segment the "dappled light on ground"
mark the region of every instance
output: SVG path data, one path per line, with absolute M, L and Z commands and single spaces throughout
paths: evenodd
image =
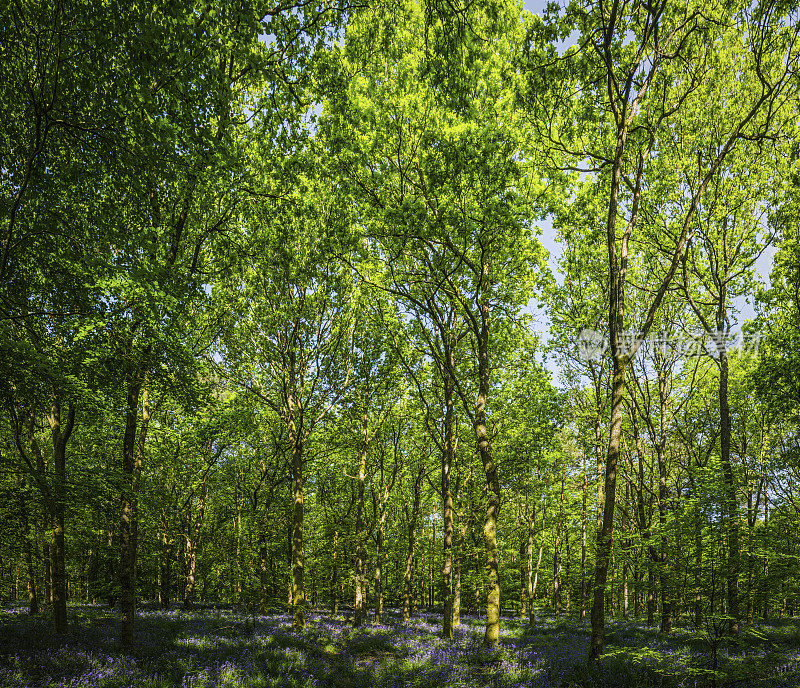
M 172 688 L 329 687 L 444 688 L 460 686 L 524 687 L 639 686 L 712 686 L 710 645 L 702 633 L 679 629 L 669 637 L 636 622 L 609 622 L 606 655 L 597 666 L 586 666 L 589 637 L 588 626 L 574 618 L 542 616 L 533 627 L 518 619 L 503 618 L 499 649 L 484 649 L 482 620 L 466 615 L 452 642 L 439 638 L 441 615 L 422 614 L 405 625 L 395 614 L 386 614 L 383 623 L 354 628 L 348 616 L 310 613 L 305 631 L 292 632 L 290 618 L 284 613 L 260 615 L 234 610 L 167 611 L 143 609 L 137 626 L 138 644 L 133 652 L 122 651 L 117 641 L 118 619 L 105 607 L 84 605 L 70 608 L 70 630 L 62 642 L 54 638 L 45 617 L 29 617 L 16 608 L 6 608 L 0 617 L 0 685 L 4 688 Z M 719 648 L 718 686 L 799 686 L 800 623 L 786 619 L 748 632 Z

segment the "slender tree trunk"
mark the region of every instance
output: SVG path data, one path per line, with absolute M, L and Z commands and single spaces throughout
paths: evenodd
M 669 573 L 667 569 L 668 557 L 668 536 L 666 530 L 666 508 L 667 496 L 665 448 L 663 442 L 658 448 L 659 480 L 659 517 L 660 527 L 659 578 L 661 601 L 661 621 L 660 630 L 664 633 L 670 633 L 672 629 L 672 606 L 670 592 L 671 582 Z
M 236 509 L 236 596 L 237 604 L 241 604 L 243 600 L 242 597 L 242 568 L 241 553 L 242 531 L 242 519 L 241 488 L 241 472 L 237 466 L 236 473 L 235 493 Z
M 134 376 L 128 383 L 125 412 L 126 417 L 122 451 L 122 465 L 124 481 L 121 497 L 120 554 L 119 582 L 121 614 L 121 623 L 120 638 L 123 646 L 130 647 L 134 644 L 134 630 L 136 606 L 136 572 L 138 521 L 137 478 L 140 467 L 140 457 L 136 450 L 139 398 L 143 380 L 140 373 Z
M 625 383 L 625 371 L 626 361 L 621 357 L 616 355 L 616 343 L 612 334 L 613 362 L 610 436 L 606 462 L 604 494 L 605 498 L 602 526 L 597 536 L 596 561 L 594 587 L 594 597 L 591 615 L 592 630 L 589 656 L 590 660 L 598 659 L 602 653 L 604 644 L 605 600 L 606 583 L 611 552 L 615 503 L 617 466 L 620 454 L 622 432 L 623 398 Z M 621 329 L 616 321 L 618 309 L 612 308 L 612 317 L 615 333 Z
M 567 557 L 563 561 L 564 573 L 562 581 L 562 595 L 564 608 L 567 613 L 571 610 L 571 587 L 570 583 L 571 579 L 572 552 L 569 534 L 569 528 L 564 524 L 564 549 Z
M 271 577 L 270 572 L 270 565 L 266 538 L 265 527 L 263 524 L 259 536 L 259 576 L 260 590 L 259 609 L 262 614 L 266 614 L 269 604 L 269 581 Z
M 442 636 L 446 639 L 453 639 L 453 573 L 452 550 L 454 523 L 453 512 L 453 500 L 451 491 L 450 478 L 453 463 L 454 449 L 453 427 L 454 423 L 454 383 L 453 376 L 454 362 L 452 358 L 452 352 L 448 346 L 445 354 L 448 358 L 446 372 L 443 380 L 445 409 L 444 418 L 444 442 L 442 454 L 441 481 L 443 504 L 443 525 L 444 529 L 443 546 L 442 595 L 444 604 Z
M 627 561 L 623 561 L 622 574 L 622 610 L 623 618 L 627 620 L 629 615 L 629 595 L 628 580 L 629 566 Z
M 53 617 L 55 633 L 64 634 L 67 629 L 67 615 L 66 608 L 67 588 L 65 558 L 65 537 L 66 477 L 65 473 L 66 447 L 74 425 L 75 412 L 74 406 L 70 403 L 66 424 L 62 425 L 60 402 L 56 398 L 53 402 L 48 418 L 53 442 L 53 465 L 54 469 L 53 480 L 52 538 L 50 546 L 53 583 Z
M 375 593 L 374 598 L 375 624 L 380 624 L 383 608 L 383 591 L 382 570 L 383 548 L 384 533 L 383 532 L 383 523 L 381 523 L 378 529 L 376 541 L 376 560 L 374 578 L 374 587 Z
M 170 609 L 172 601 L 172 563 L 175 547 L 174 542 L 165 531 L 162 535 L 161 550 L 160 583 L 160 605 L 162 609 Z
M 304 545 L 303 538 L 304 504 L 303 459 L 304 448 L 301 436 L 302 428 L 295 428 L 292 416 L 290 432 L 292 439 L 293 512 L 291 579 L 291 594 L 292 624 L 293 630 L 299 630 L 305 627 L 305 609 L 306 603 L 304 585 Z
M 586 615 L 587 590 L 586 571 L 587 549 L 587 508 L 588 486 L 586 460 L 586 454 L 584 450 L 583 455 L 582 499 L 581 512 L 581 589 L 580 618 L 584 619 Z
M 724 480 L 726 487 L 726 526 L 728 542 L 727 587 L 728 596 L 727 601 L 728 612 L 731 617 L 730 632 L 734 634 L 738 633 L 740 621 L 739 608 L 739 575 L 740 569 L 738 501 L 735 478 L 730 456 L 731 422 L 728 395 L 728 357 L 723 345 L 720 355 L 719 398 L 720 433 L 720 454 Z
M 671 633 L 672 627 L 671 580 L 667 569 L 669 548 L 667 528 L 667 517 L 666 513 L 668 496 L 667 479 L 666 445 L 667 439 L 667 403 L 668 399 L 667 384 L 667 371 L 660 367 L 658 374 L 659 406 L 659 418 L 658 441 L 656 450 L 659 476 L 659 485 L 658 502 L 660 533 L 659 537 L 660 549 L 658 554 L 659 564 L 659 583 L 661 598 L 661 622 L 660 629 L 662 633 Z
M 497 466 L 492 455 L 489 435 L 486 423 L 486 407 L 490 386 L 489 345 L 489 307 L 483 301 L 480 305 L 480 326 L 476 332 L 478 355 L 478 374 L 479 380 L 474 419 L 474 424 L 478 451 L 483 465 L 487 488 L 487 501 L 483 532 L 486 554 L 486 563 L 487 603 L 484 645 L 488 647 L 496 647 L 499 643 L 500 590 L 499 563 L 496 532 L 500 501 L 500 485 Z M 484 284 L 488 281 L 488 266 L 484 265 L 481 279 Z
M 185 578 L 183 594 L 183 601 L 182 605 L 184 609 L 191 609 L 194 604 L 194 596 L 196 581 L 196 550 L 188 532 L 185 537 L 185 546 L 184 553 L 185 559 L 184 563 L 185 571 Z
M 339 534 L 338 529 L 334 531 L 332 559 L 332 612 L 335 616 L 338 613 L 339 593 L 338 556 L 338 538 Z
M 47 605 L 51 605 L 53 600 L 53 585 L 51 565 L 51 560 L 50 547 L 49 543 L 44 543 L 42 550 L 42 559 L 44 586 L 44 599 Z M 113 607 L 113 604 L 108 605 Z
M 565 475 L 562 473 L 561 487 L 559 501 L 559 510 L 556 525 L 556 535 L 554 545 L 553 572 L 553 606 L 555 614 L 560 614 L 561 610 L 561 555 L 560 551 L 561 545 L 561 537 L 563 522 L 563 502 Z
M 466 527 L 466 523 L 459 524 L 459 537 L 457 553 L 455 559 L 454 587 L 453 604 L 453 627 L 457 629 L 460 625 L 461 599 L 462 577 L 462 566 Z
M 113 530 L 109 527 L 106 531 L 106 542 L 107 548 L 105 556 L 104 581 L 107 607 L 112 608 L 115 606 L 117 599 L 115 592 L 115 584 L 118 579 L 115 564 L 116 559 L 113 553 L 116 551 L 117 545 Z
M 408 549 L 404 577 L 403 612 L 403 620 L 408 621 L 413 613 L 413 582 L 415 571 L 416 542 L 417 538 L 417 527 L 420 510 L 422 480 L 424 475 L 424 466 L 420 465 L 413 486 L 413 506 L 411 518 L 408 525 Z
M 22 527 L 23 549 L 27 580 L 28 600 L 28 611 L 29 615 L 34 615 L 38 613 L 39 603 L 37 591 L 34 561 L 32 550 L 30 520 L 28 514 L 28 506 L 27 501 L 28 497 L 24 488 L 22 479 L 18 477 L 16 483 L 19 499 L 18 501 Z
M 701 586 L 702 578 L 703 546 L 702 525 L 700 521 L 700 514 L 696 512 L 695 525 L 695 569 L 694 582 L 695 588 L 694 611 L 694 627 L 699 630 L 703 624 L 702 603 L 702 590 Z
M 191 516 L 192 509 L 190 500 L 186 517 L 187 529 L 185 539 L 186 575 L 186 580 L 183 605 L 185 609 L 189 609 L 193 606 L 196 586 L 197 556 L 200 543 L 201 532 L 204 519 L 207 491 L 206 482 L 207 474 L 205 475 L 200 491 L 197 516 L 193 524 Z
M 365 595 L 365 567 L 366 551 L 364 541 L 365 537 L 364 530 L 364 502 L 365 478 L 368 444 L 368 418 L 366 410 L 363 415 L 362 428 L 362 438 L 359 461 L 358 482 L 358 493 L 356 527 L 357 548 L 356 555 L 355 607 L 354 612 L 354 624 L 357 628 L 362 625 L 364 619 Z
M 534 529 L 536 517 L 535 505 L 528 519 L 527 564 L 526 593 L 528 605 L 528 620 L 531 627 L 535 622 L 535 617 L 534 600 L 535 594 L 533 582 L 533 561 L 534 539 Z
M 527 592 L 526 587 L 528 568 L 528 535 L 530 528 L 526 523 L 526 530 L 520 534 L 518 568 L 520 588 L 519 605 L 519 614 L 520 618 L 525 618 L 527 614 Z
M 546 509 L 543 511 L 542 530 L 536 568 L 535 569 L 533 583 L 531 591 L 530 623 L 533 623 L 534 608 L 532 600 L 535 598 L 538 585 L 539 572 L 543 555 Z

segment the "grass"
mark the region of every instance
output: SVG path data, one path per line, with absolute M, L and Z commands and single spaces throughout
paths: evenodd
M 53 636 L 46 616 L 29 617 L 13 606 L 0 610 L 0 687 L 5 688 L 285 688 L 455 688 L 459 686 L 502 688 L 698 687 L 712 685 L 709 643 L 702 633 L 679 627 L 667 636 L 638 622 L 613 620 L 607 625 L 606 654 L 600 662 L 586 665 L 589 637 L 587 622 L 575 618 L 540 615 L 532 628 L 518 618 L 503 618 L 499 649 L 484 649 L 481 619 L 467 616 L 451 642 L 440 638 L 441 615 L 422 613 L 405 625 L 397 614 L 386 613 L 382 622 L 355 629 L 345 616 L 310 613 L 305 631 L 292 631 L 289 617 L 283 612 L 260 616 L 230 610 L 164 611 L 144 607 L 137 621 L 137 645 L 133 651 L 123 651 L 117 641 L 119 620 L 114 612 L 99 606 L 70 606 L 68 634 L 61 639 Z M 725 639 L 718 650 L 720 663 L 716 677 L 716 686 L 766 688 L 800 686 L 800 622 L 786 620 L 745 629 L 736 639 Z

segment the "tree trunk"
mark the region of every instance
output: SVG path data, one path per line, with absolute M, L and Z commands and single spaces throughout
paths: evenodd
M 236 473 L 235 491 L 236 513 L 236 598 L 237 604 L 242 604 L 242 563 L 241 559 L 242 525 L 241 482 L 241 472 L 237 466 Z
M 458 548 L 455 560 L 454 587 L 453 602 L 453 627 L 458 628 L 460 624 L 462 573 L 462 568 L 463 552 L 465 539 L 466 523 L 459 524 L 459 537 Z
M 581 589 L 580 618 L 584 619 L 586 615 L 587 588 L 586 573 L 587 545 L 587 512 L 588 480 L 586 462 L 586 454 L 584 450 L 583 455 L 582 501 L 581 508 Z
M 730 623 L 730 632 L 734 634 L 738 633 L 740 621 L 739 610 L 739 571 L 740 567 L 738 501 L 735 478 L 730 457 L 731 423 L 728 394 L 728 357 L 723 345 L 720 355 L 719 400 L 720 432 L 720 451 L 724 480 L 727 492 L 725 505 L 728 546 L 727 580 L 728 596 L 727 600 L 728 614 L 732 617 Z
M 332 601 L 331 608 L 334 615 L 338 613 L 339 596 L 338 553 L 338 540 L 339 534 L 338 530 L 334 530 L 332 560 Z
M 33 555 L 32 550 L 30 520 L 28 514 L 28 496 L 24 488 L 22 479 L 18 476 L 16 483 L 19 500 L 19 506 L 22 528 L 23 548 L 26 574 L 27 578 L 28 602 L 28 611 L 29 615 L 34 615 L 38 613 L 39 605 L 36 583 L 36 579 Z
M 303 531 L 304 509 L 303 458 L 303 441 L 294 425 L 294 418 L 292 418 L 290 432 L 292 440 L 293 513 L 291 594 L 292 600 L 292 626 L 294 630 L 299 630 L 305 627 L 305 609 L 306 603 L 304 585 L 304 552 Z
M 356 523 L 356 536 L 357 540 L 356 557 L 355 601 L 354 618 L 354 624 L 357 628 L 362 625 L 364 618 L 365 594 L 365 567 L 366 551 L 364 541 L 364 504 L 365 476 L 368 446 L 368 418 L 365 410 L 363 417 L 361 450 L 359 459 L 357 512 Z
M 187 530 L 185 538 L 186 576 L 186 583 L 184 593 L 184 608 L 189 609 L 193 606 L 196 584 L 197 556 L 204 516 L 207 492 L 206 484 L 207 472 L 200 490 L 197 519 L 192 523 L 191 515 L 191 500 L 189 504 L 186 518 Z
M 556 526 L 556 536 L 554 544 L 553 575 L 553 605 L 555 614 L 560 614 L 561 610 L 561 536 L 563 524 L 563 501 L 565 482 L 565 477 L 562 472 L 562 475 L 559 503 L 559 511 Z
M 174 542 L 165 531 L 162 535 L 162 546 L 160 568 L 160 605 L 162 609 L 168 609 L 171 607 L 172 587 L 172 561 L 174 554 Z
M 408 549 L 404 577 L 403 612 L 403 620 L 408 621 L 413 613 L 413 582 L 415 570 L 415 561 L 417 530 L 420 508 L 422 479 L 424 475 L 424 466 L 420 464 L 413 486 L 413 504 L 412 515 L 408 525 Z
M 269 557 L 264 523 L 262 525 L 259 535 L 259 580 L 260 588 L 259 609 L 262 614 L 266 614 L 269 604 L 269 587 L 268 583 L 271 577 L 270 572 Z
M 138 520 L 137 485 L 140 466 L 140 457 L 136 450 L 139 397 L 143 382 L 140 374 L 129 381 L 126 397 L 126 418 L 122 452 L 123 485 L 121 499 L 120 554 L 119 582 L 121 614 L 121 625 L 120 638 L 124 647 L 131 647 L 134 642 L 134 631 L 136 604 L 135 588 L 136 582 L 136 566 L 138 539 Z
M 659 406 L 659 425 L 657 451 L 657 458 L 659 477 L 659 485 L 658 502 L 660 533 L 659 570 L 659 577 L 661 600 L 661 622 L 660 629 L 662 633 L 670 633 L 672 629 L 672 609 L 670 591 L 671 583 L 669 574 L 667 570 L 668 556 L 668 538 L 666 526 L 666 512 L 668 495 L 667 484 L 666 444 L 667 440 L 667 384 L 666 371 L 660 367 L 658 374 Z
M 478 391 L 475 408 L 474 423 L 478 451 L 483 465 L 487 488 L 487 501 L 483 532 L 486 554 L 486 567 L 487 601 L 484 643 L 485 647 L 497 647 L 499 643 L 500 592 L 499 563 L 496 532 L 500 501 L 500 485 L 497 467 L 492 455 L 489 433 L 486 424 L 486 407 L 490 386 L 489 343 L 489 309 L 487 303 L 480 302 L 480 326 L 476 332 L 478 357 Z M 481 277 L 483 288 L 486 288 L 488 266 L 484 265 Z
M 519 551 L 518 570 L 520 587 L 519 600 L 519 607 L 518 611 L 520 618 L 525 618 L 527 614 L 527 592 L 526 587 L 528 568 L 528 535 L 530 528 L 528 523 L 526 529 L 521 533 L 519 545 Z
M 534 529 L 536 517 L 536 511 L 534 506 L 528 520 L 527 549 L 527 565 L 526 592 L 528 607 L 528 620 L 531 627 L 535 621 L 534 599 L 535 595 L 533 581 L 533 560 L 534 538 Z
M 381 619 L 383 608 L 383 592 L 382 569 L 383 547 L 384 534 L 383 531 L 383 523 L 381 523 L 378 528 L 376 547 L 376 559 L 374 579 L 374 587 L 375 593 L 374 606 L 375 616 L 374 623 L 379 624 Z
M 602 653 L 604 643 L 605 593 L 609 562 L 611 553 L 616 489 L 616 474 L 621 444 L 621 431 L 626 360 L 616 354 L 617 344 L 612 333 L 612 356 L 613 368 L 610 433 L 606 464 L 604 489 L 605 499 L 603 511 L 602 527 L 597 536 L 596 561 L 594 587 L 594 596 L 591 617 L 592 629 L 589 656 L 590 660 L 598 659 Z M 616 333 L 621 329 L 616 321 L 618 311 L 612 307 L 611 319 L 615 321 L 612 332 Z
M 64 536 L 66 495 L 66 483 L 65 468 L 66 446 L 74 426 L 75 408 L 70 402 L 68 409 L 68 418 L 66 424 L 62 425 L 60 402 L 56 398 L 52 404 L 48 420 L 51 430 L 53 445 L 53 456 L 54 476 L 53 480 L 52 539 L 50 545 L 53 586 L 53 599 L 52 604 L 55 633 L 62 634 L 67 631 L 67 616 L 66 607 L 67 587 L 65 561 L 65 540 Z
M 443 504 L 443 520 L 444 534 L 443 541 L 442 596 L 444 602 L 442 635 L 446 639 L 453 639 L 453 575 L 452 548 L 454 524 L 453 511 L 453 501 L 450 483 L 450 476 L 452 468 L 454 452 L 453 426 L 454 422 L 454 363 L 451 350 L 448 346 L 445 353 L 447 357 L 447 369 L 443 380 L 445 408 L 444 421 L 444 441 L 442 454 L 441 481 Z
M 534 601 L 538 584 L 538 577 L 543 554 L 546 511 L 546 504 L 543 510 L 542 525 L 542 531 L 540 539 L 540 544 L 536 566 L 533 579 L 533 583 L 530 589 L 529 623 L 532 625 L 535 621 L 535 610 L 533 601 Z

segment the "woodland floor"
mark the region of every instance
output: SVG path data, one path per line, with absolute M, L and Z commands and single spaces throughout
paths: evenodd
M 533 628 L 517 618 L 502 619 L 500 649 L 490 652 L 482 647 L 482 619 L 465 615 L 452 643 L 438 637 L 441 615 L 424 613 L 405 625 L 394 612 L 386 613 L 383 624 L 354 629 L 346 615 L 309 614 L 306 631 L 294 633 L 286 614 L 260 616 L 234 610 L 162 611 L 144 606 L 137 622 L 138 643 L 134 652 L 121 651 L 117 641 L 118 618 L 107 607 L 78 604 L 69 608 L 70 631 L 63 639 L 55 640 L 45 616 L 29 617 L 22 606 L 0 608 L 0 688 L 142 688 L 327 687 L 444 688 L 463 686 L 577 688 L 587 686 L 712 686 L 712 657 L 708 634 L 679 628 L 668 638 L 640 622 L 611 620 L 607 624 L 607 656 L 590 670 L 585 662 L 590 634 L 586 623 L 575 618 L 541 615 Z M 735 641 L 721 641 L 716 686 L 774 688 L 800 687 L 800 619 L 784 619 L 745 630 Z

